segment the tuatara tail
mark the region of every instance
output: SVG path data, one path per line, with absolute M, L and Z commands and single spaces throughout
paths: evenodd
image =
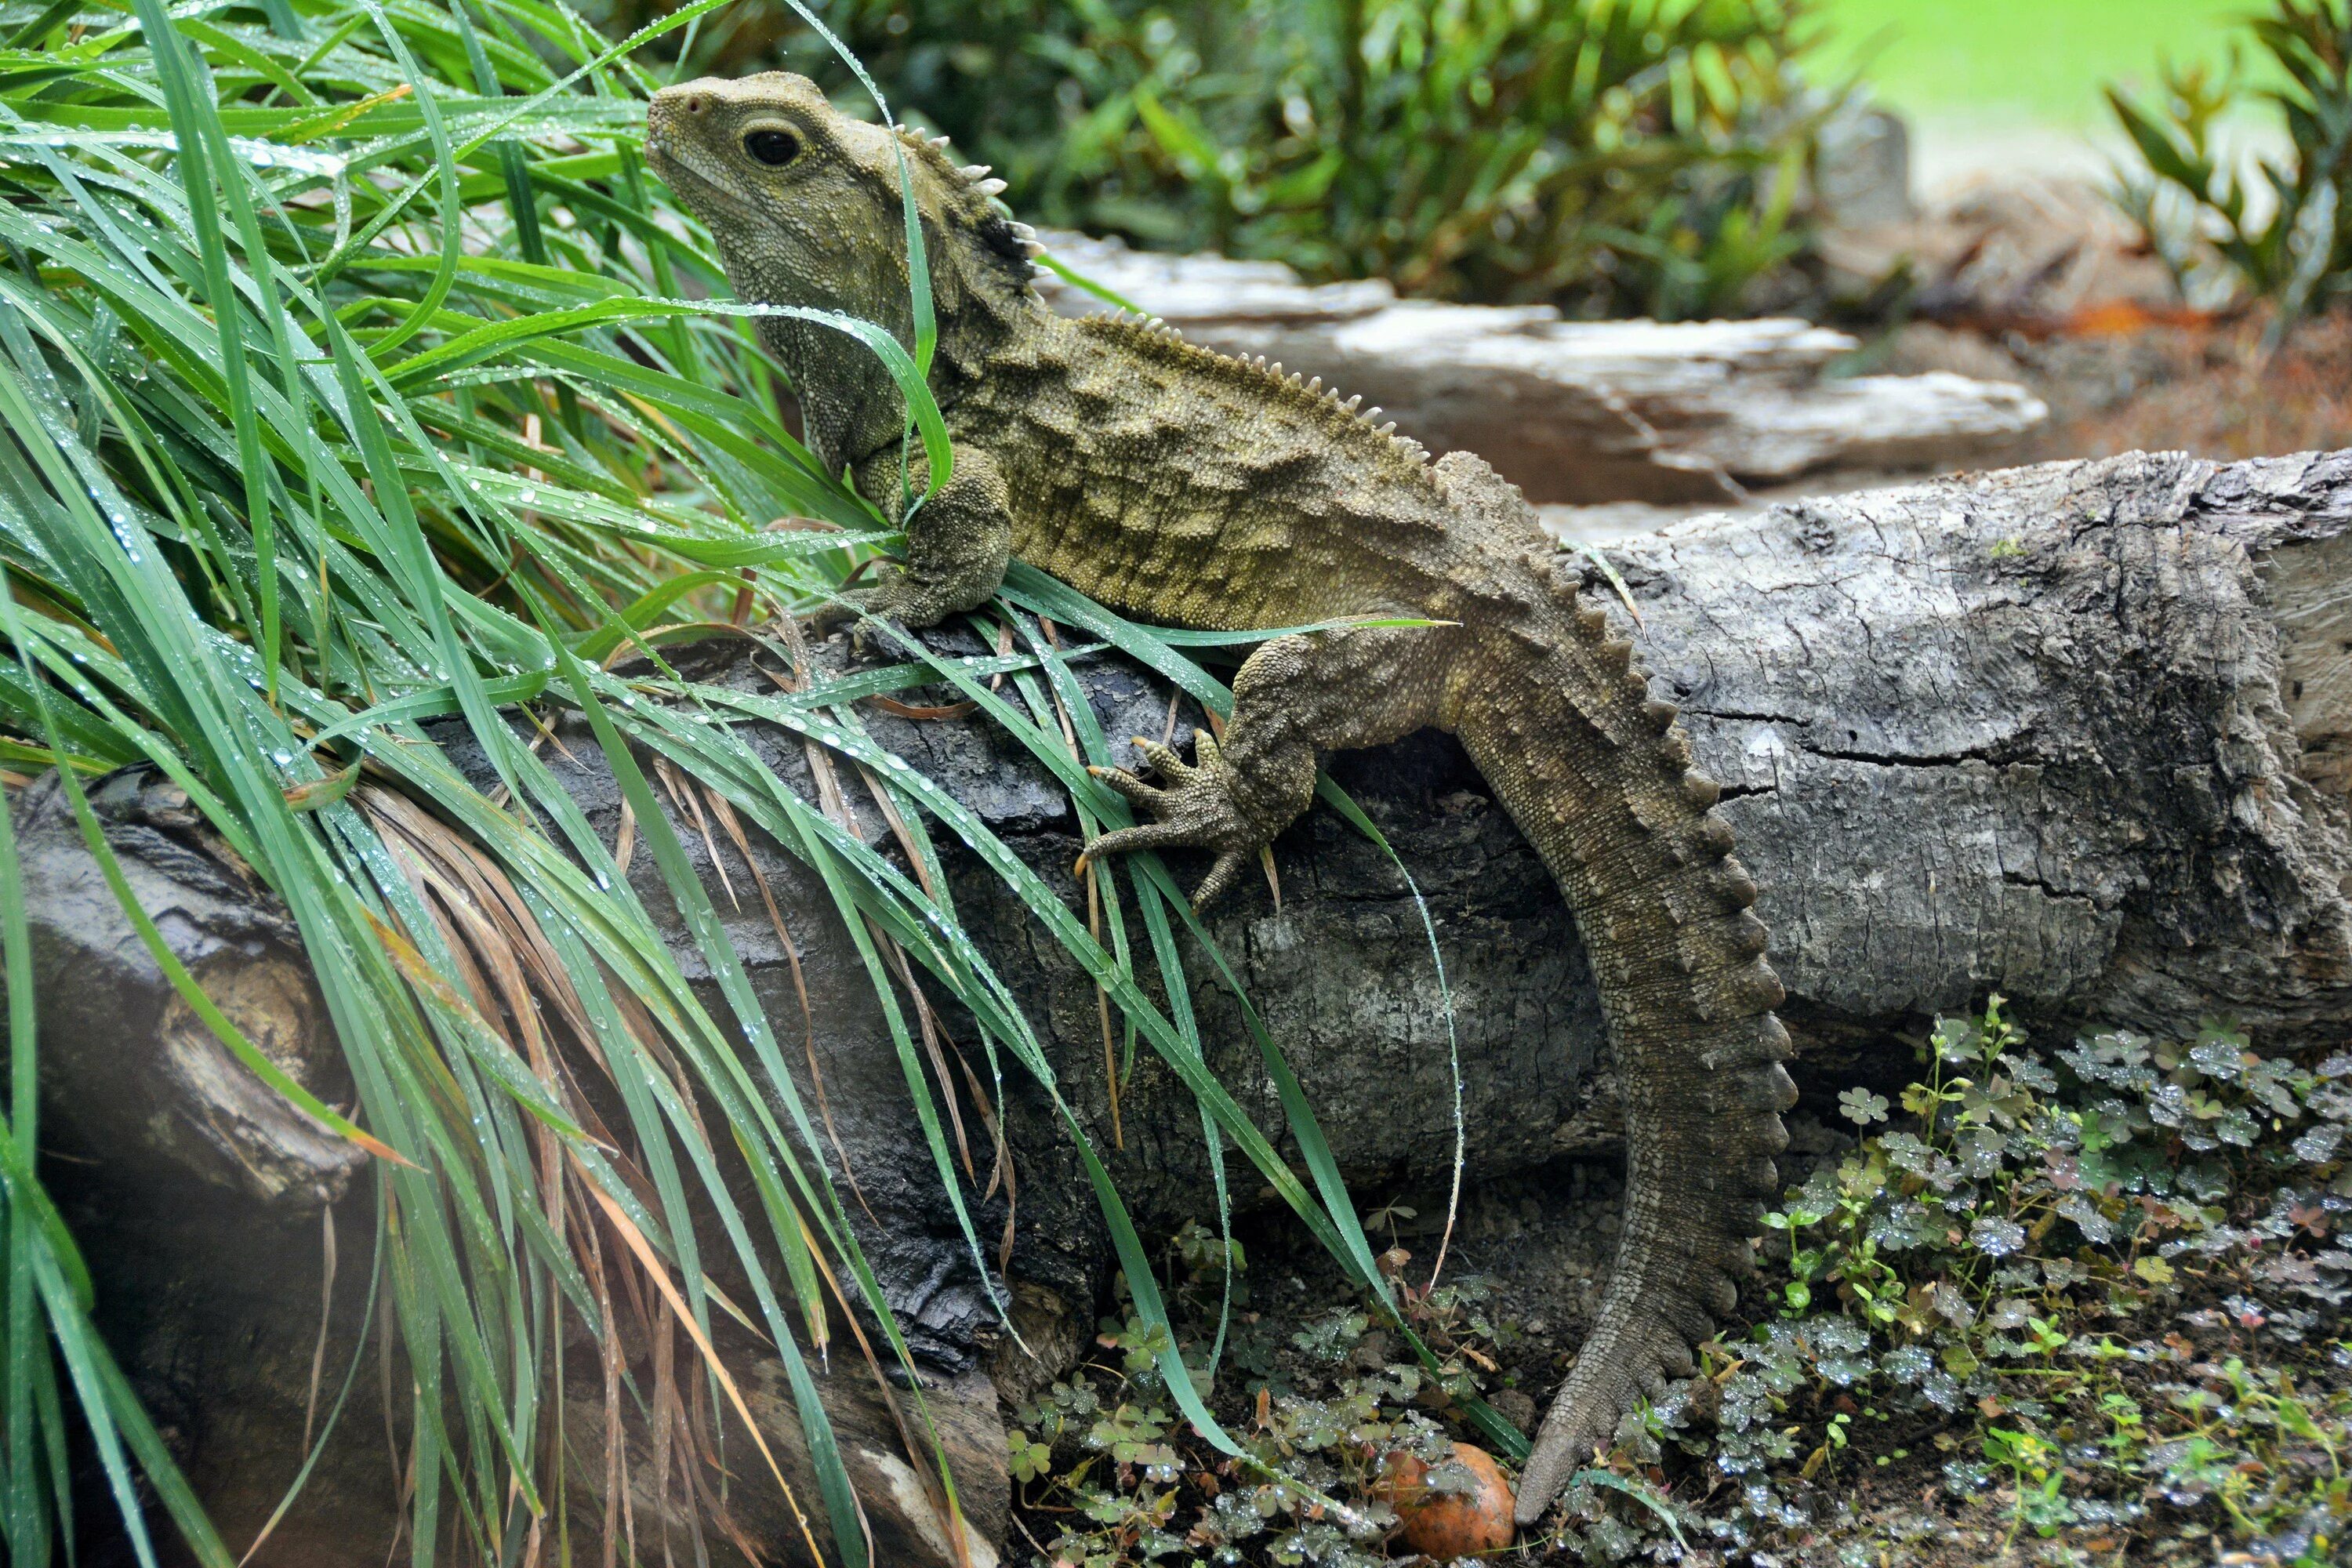
M 1532 1524 L 1641 1395 L 1692 1368 L 1692 1349 L 1737 1302 L 1736 1279 L 1748 1269 L 1760 1205 L 1775 1190 L 1774 1157 L 1787 1143 L 1779 1113 L 1794 1102 L 1787 1036 L 1770 1012 L 1784 994 L 1763 957 L 1766 930 L 1750 910 L 1758 889 L 1731 854 L 1730 828 L 1711 810 L 1717 786 L 1696 772 L 1672 706 L 1651 700 L 1628 645 L 1607 635 L 1605 617 L 1562 593 L 1465 693 L 1456 725 L 1480 769 L 1563 886 L 1589 952 L 1618 1063 L 1625 1105 L 1628 1160 L 1626 1212 L 1618 1257 L 1594 1325 L 1538 1436 L 1517 1497 L 1519 1522 Z

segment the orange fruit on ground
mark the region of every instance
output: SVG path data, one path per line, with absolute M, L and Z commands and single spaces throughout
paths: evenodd
M 1430 1465 L 1416 1457 L 1401 1452 L 1389 1455 L 1374 1492 L 1397 1510 L 1400 1521 L 1396 1540 L 1409 1549 L 1440 1562 L 1508 1547 L 1515 1537 L 1513 1489 L 1495 1459 L 1479 1447 L 1458 1442 L 1453 1446 L 1452 1461 L 1468 1470 L 1475 1485 L 1468 1491 L 1437 1489 L 1429 1484 Z

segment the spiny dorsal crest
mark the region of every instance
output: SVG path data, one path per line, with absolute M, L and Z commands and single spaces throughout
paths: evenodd
M 1281 363 L 1260 355 L 1242 357 L 1241 363 L 1265 375 L 1272 383 L 1303 402 L 1328 409 L 1370 429 L 1374 435 L 1383 438 L 1394 452 L 1417 467 L 1426 466 L 1429 451 L 1414 438 L 1395 435 L 1396 424 L 1393 420 L 1376 423 L 1383 411 L 1378 405 L 1358 413 L 1362 401 L 1360 394 L 1340 400 L 1337 387 L 1325 387 L 1319 375 L 1309 378 L 1295 372 L 1286 373 Z
M 1014 264 L 1024 280 L 1034 272 L 1030 259 L 1045 251 L 1031 226 L 1013 221 L 996 200 L 1007 187 L 1005 180 L 992 177 L 990 164 L 958 164 L 950 152 L 950 140 L 948 136 L 929 137 L 901 126 L 901 142 L 931 170 L 951 195 L 950 216 L 966 222 L 991 249 Z

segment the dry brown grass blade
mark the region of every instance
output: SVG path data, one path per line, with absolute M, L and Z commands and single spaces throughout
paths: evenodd
M 803 747 L 810 763 L 821 811 L 854 838 L 864 841 L 864 834 L 843 792 L 829 752 L 819 742 L 803 737 Z
M 627 661 L 632 653 L 646 651 L 662 642 L 701 641 L 727 636 L 740 637 L 755 642 L 765 643 L 755 627 L 734 621 L 704 619 L 664 623 L 634 632 L 601 663 L 600 668 L 608 671 Z M 690 639 L 678 634 L 699 634 Z
M 369 910 L 364 912 L 381 944 L 413 987 L 428 994 L 446 1008 L 469 1019 L 486 1033 L 503 1038 L 503 1035 L 460 990 L 434 970 L 406 935 Z
M 1066 746 L 1072 757 L 1083 765 L 1085 759 L 1077 742 L 1072 721 L 1059 689 L 1049 683 L 1047 689 Z M 1061 649 L 1057 631 L 1052 620 L 1040 616 L 1039 624 L 1047 643 L 1058 653 Z
M 678 1101 L 699 1138 L 707 1144 L 710 1143 L 699 1098 L 691 1092 L 692 1080 L 677 1059 L 641 1000 L 626 989 L 615 987 L 608 993 L 633 1038 L 667 1079 L 671 1095 Z
M 957 1556 L 958 1568 L 970 1568 L 966 1527 L 959 1510 L 950 1508 L 945 1492 L 931 1476 L 925 1448 L 908 1422 L 899 1398 L 858 1318 L 804 1219 L 799 1221 L 805 1246 L 846 1321 L 880 1398 L 898 1432 L 904 1452 L 935 1516 L 947 1525 Z M 872 1557 L 870 1528 L 867 1532 L 867 1554 Z
M 525 1045 L 533 1067 L 571 1115 L 604 1148 L 617 1147 L 584 1095 L 560 1093 L 559 1079 L 570 1082 L 569 1066 L 550 1050 L 530 1002 L 534 998 L 555 1010 L 570 1038 L 609 1075 L 585 1006 L 546 934 L 506 873 L 470 842 L 396 792 L 368 790 L 362 802 L 410 878 L 438 890 L 442 906 L 457 913 L 468 929 L 465 945 L 496 952 L 509 1011 L 525 1024 Z M 670 1079 L 670 1085 L 704 1136 L 698 1100 L 687 1091 L 688 1082 L 649 1014 L 627 988 L 608 984 L 606 994 L 620 1011 L 625 1025 Z
M 940 890 L 933 880 L 927 859 L 919 853 L 916 840 L 898 807 L 894 796 L 869 767 L 861 763 L 857 769 L 877 809 L 905 854 L 923 891 L 936 902 L 940 899 Z
M 624 799 L 614 853 L 616 870 L 623 879 L 627 877 L 634 852 L 635 838 L 635 820 L 633 805 Z
M 990 1177 L 980 1199 L 983 1205 L 992 1197 L 1001 1180 L 1007 1194 L 1007 1213 L 999 1251 L 1000 1272 L 1008 1270 L 1014 1239 L 1017 1211 L 1017 1184 L 1014 1165 L 1004 1135 L 1003 1124 L 985 1089 L 959 1047 L 950 1040 L 949 1044 L 993 1147 L 993 1162 Z
M 741 906 L 718 847 L 717 840 L 702 805 L 700 795 L 667 757 L 656 757 L 656 773 L 680 815 L 691 816 L 705 846 L 710 862 L 733 909 L 740 913 Z
M 867 926 L 899 984 L 906 989 L 913 1003 L 919 1032 L 946 1103 L 960 1157 L 968 1179 L 977 1182 L 976 1167 L 972 1159 L 954 1082 L 949 1075 L 940 1042 L 945 1033 L 924 994 L 900 945 L 869 919 Z
M 623 1452 L 620 1394 L 621 1355 L 618 1326 L 598 1229 L 583 1216 L 581 1231 L 589 1243 L 590 1272 L 599 1309 L 599 1344 L 605 1422 L 604 1517 L 603 1523 L 603 1568 L 616 1568 L 620 1542 L 620 1508 L 625 1490 L 622 1474 Z
M 321 1207 L 322 1274 L 320 1324 L 310 1368 L 300 1452 L 308 1453 L 311 1445 L 331 1321 L 338 1252 L 332 1204 Z M 244 1568 L 273 1535 L 294 1500 L 289 1493 L 274 1510 L 238 1560 L 238 1568 Z
M 523 716 L 531 721 L 531 729 L 536 729 L 530 749 L 534 754 L 549 741 L 555 741 L 555 749 L 564 753 L 564 757 L 572 757 L 572 752 L 564 749 L 564 742 L 555 740 L 555 732 L 536 713 L 530 703 L 520 703 Z M 487 795 L 490 805 L 504 812 L 509 802 L 513 802 L 516 794 L 502 784 Z M 394 741 L 409 743 L 408 736 L 391 736 Z
M 454 1013 L 461 1013 L 485 1033 L 513 1045 L 513 1040 L 478 1006 L 471 1002 L 433 969 L 414 943 L 397 929 L 376 917 L 373 910 L 362 910 L 379 942 L 393 960 L 393 964 L 414 988 L 428 994 Z M 552 1102 L 567 1119 L 572 1119 L 568 1097 L 559 1081 L 541 1079 Z M 465 973 L 474 973 L 463 942 L 452 942 L 452 953 Z M 530 1009 L 530 995 L 525 991 L 520 1005 L 524 1010 L 524 1016 L 534 1016 Z M 610 1154 L 619 1151 L 606 1139 L 599 1144 Z M 540 1135 L 553 1135 L 542 1123 L 539 1123 Z M 574 1120 L 582 1135 L 592 1135 L 584 1126 Z M 449 1070 L 445 1064 L 436 1063 L 444 1078 Z M 541 1157 L 546 1158 L 546 1145 L 541 1145 Z M 540 1060 L 546 1060 L 541 1052 Z
M 671 1563 L 669 1497 L 674 1407 L 677 1399 L 676 1374 L 676 1338 L 672 1324 L 666 1318 L 651 1325 L 653 1387 L 648 1423 L 654 1477 L 654 1497 L 663 1504 L 658 1516 L 663 1563 Z
M 1096 989 L 1097 1009 L 1105 1058 L 1107 1094 L 1115 1151 L 1124 1152 L 1120 1077 L 1118 1067 L 1115 1034 L 1106 988 L 1097 983 Z M 1101 934 L 1100 865 L 1089 860 L 1085 869 L 1087 890 L 1088 934 L 1100 945 Z
M 823 1252 L 803 1218 L 800 1222 L 806 1248 L 840 1306 L 914 1467 L 940 1517 L 950 1517 L 943 1500 L 932 1494 L 928 1474 L 919 1458 L 920 1453 L 872 1346 Z M 861 842 L 865 837 L 845 794 L 829 752 L 813 740 L 803 740 L 822 813 Z M 809 681 L 808 649 L 797 624 L 786 616 L 779 625 L 793 667 L 792 680 L 765 670 L 772 681 L 787 691 L 805 689 Z M 879 783 L 867 775 L 868 788 L 919 876 L 926 878 L 923 858 L 917 854 L 910 835 Z M 955 1516 L 950 1530 L 960 1568 L 969 1568 L 969 1553 L 960 1516 Z M 883 936 L 883 946 L 904 973 L 908 965 L 895 942 Z M 908 978 L 921 1017 L 929 1004 Z M 866 1531 L 869 1559 L 873 1551 L 869 1527 Z M 951 1086 L 948 1093 L 952 1110 L 954 1099 Z
M 551 1099 L 606 1148 L 614 1145 L 599 1120 L 581 1114 L 587 1099 L 566 1091 L 571 1078 L 551 1048 L 534 1001 L 553 1006 L 575 1041 L 593 1042 L 593 1034 L 582 1002 L 540 925 L 504 873 L 471 844 L 451 833 L 449 870 L 468 889 L 490 931 L 498 941 L 505 963 L 499 971 L 509 1010 L 522 1026 L 524 1054 L 534 1074 L 546 1085 Z M 534 1121 L 530 1129 L 539 1156 L 542 1202 L 553 1237 L 560 1247 L 565 1233 L 561 1144 L 551 1130 Z
M 542 742 L 551 746 L 572 765 L 576 768 L 582 765 L 577 755 L 572 752 L 536 710 L 527 703 L 518 704 L 518 709 L 533 727 L 536 732 L 532 744 L 534 750 Z
M 392 1361 L 396 1331 L 389 1292 L 379 1295 L 375 1340 L 378 1347 L 379 1407 L 383 1416 L 388 1459 L 395 1487 L 399 1484 L 402 1468 L 401 1456 L 394 1421 L 394 1381 Z
M 485 959 L 493 973 L 502 966 L 497 952 L 477 953 L 477 942 L 494 950 L 497 944 L 479 911 L 452 889 L 434 867 L 411 867 L 411 880 L 419 884 L 419 897 L 432 923 L 438 930 L 454 968 L 454 988 L 469 1000 L 472 1011 L 483 1027 L 512 1046 L 514 1041 L 503 1024 L 499 997 L 485 967 Z M 505 968 L 512 969 L 510 952 Z M 518 971 L 510 976 L 520 983 Z
M 703 1290 L 736 1324 L 761 1343 L 772 1346 L 772 1342 L 760 1323 L 705 1273 L 701 1281 Z
M 522 1034 L 521 1046 L 553 1090 L 551 1067 L 533 999 L 536 992 L 570 1003 L 563 1010 L 574 1019 L 582 1013 L 540 932 L 505 876 L 453 830 L 393 791 L 371 790 L 361 804 L 427 908 L 433 911 L 455 959 L 468 966 L 466 978 L 478 1012 L 490 1020 L 502 1009 Z M 500 1037 L 517 1043 L 505 1029 Z
M 306 1401 L 305 1421 L 301 1447 L 307 1452 L 312 1438 L 331 1323 L 338 1257 L 333 1205 L 330 1204 L 321 1206 L 322 1263 L 320 1330 L 313 1350 Z
M 823 1069 L 819 1063 L 814 1041 L 813 1009 L 800 957 L 762 869 L 751 851 L 747 834 L 737 814 L 725 797 L 709 785 L 704 786 L 711 812 L 735 844 L 750 870 L 784 955 L 803 1021 L 805 1055 L 822 1124 L 852 1193 L 870 1219 L 875 1217 L 833 1121 Z
M 1013 630 L 1010 623 L 999 621 L 995 639 L 995 653 L 1000 658 L 1010 657 L 1014 646 Z M 990 687 L 992 692 L 1000 691 L 1007 675 L 1001 670 L 992 677 Z
M 560 1414 L 569 1406 L 562 1354 L 550 1357 L 547 1407 L 559 1414 L 557 1419 L 542 1424 L 541 1468 L 538 1473 L 551 1479 L 546 1518 L 552 1520 L 554 1548 L 558 1562 L 570 1566 L 574 1561 L 571 1547 L 569 1472 L 563 1461 L 567 1450 L 562 1438 L 566 1426 Z M 534 1516 L 522 1568 L 541 1568 L 549 1535 L 540 1528 L 541 1517 Z M 569 1211 L 559 1184 L 551 1199 L 558 1215 Z M 571 1250 L 561 1225 L 554 1229 L 559 1244 Z
M 404 798 L 387 795 L 368 803 L 385 841 L 438 922 L 486 1028 L 501 1014 L 520 1026 L 530 1064 L 561 1105 L 583 1103 L 558 1082 L 558 1063 L 541 1026 L 533 994 L 548 999 L 579 1040 L 592 1037 L 584 1007 L 533 915 L 500 868 L 468 843 Z M 636 1560 L 634 1507 L 626 1479 L 626 1443 L 621 1418 L 622 1344 L 595 1226 L 587 1223 L 591 1265 L 602 1321 L 607 1447 L 605 1562 L 617 1563 L 625 1542 L 630 1560 Z M 685 1420 L 673 1357 L 665 1355 L 669 1320 L 652 1311 L 637 1291 L 635 1270 L 622 1271 L 641 1323 L 658 1325 L 650 1426 L 656 1496 L 672 1496 L 672 1440 Z M 550 1129 L 534 1123 L 543 1194 L 555 1235 L 564 1235 L 567 1208 L 562 1144 Z M 379 933 L 411 982 L 449 1002 L 460 1000 L 446 982 L 424 971 L 422 957 L 387 927 Z M 677 1070 L 649 1016 L 625 992 L 624 1020 L 677 1087 Z M 688 1507 L 698 1562 L 705 1560 L 695 1474 L 688 1465 L 676 1478 Z M 641 1172 L 616 1157 L 615 1169 L 645 1202 L 653 1198 Z M 676 1561 L 666 1500 L 662 1521 L 664 1562 Z
M 958 719 L 977 710 L 979 703 L 971 699 L 943 705 L 919 705 L 908 704 L 882 694 L 875 694 L 866 700 L 885 711 L 898 717 L 919 721 L 931 721 Z
M 398 1481 L 394 1501 L 395 1530 L 387 1549 L 385 1563 L 387 1568 L 397 1559 L 410 1523 L 410 1504 L 415 1483 L 415 1444 L 413 1437 L 406 1461 L 398 1469 Z
M 802 1539 L 813 1561 L 823 1565 L 826 1557 L 817 1547 L 809 1521 L 741 1394 L 734 1378 L 703 1332 L 648 1242 L 616 1202 L 582 1171 L 580 1176 L 591 1197 L 600 1205 L 617 1237 L 627 1246 L 728 1397 L 771 1471 L 800 1528 Z
M 710 785 L 703 784 L 702 789 L 711 813 L 735 846 L 751 872 L 789 966 L 808 1029 L 813 1032 L 813 1018 L 796 947 L 773 897 L 772 890 L 752 850 L 741 821 L 726 797 Z
M 864 842 L 865 836 L 842 785 L 830 752 L 814 740 L 803 738 L 821 811 L 853 838 Z M 866 926 L 913 997 L 919 1027 L 931 1048 L 935 1063 L 939 1060 L 928 1000 L 912 980 L 909 966 L 897 942 L 869 920 Z M 870 792 L 927 890 L 931 891 L 927 870 L 904 822 L 877 782 L 869 773 L 865 775 Z M 794 630 L 791 637 L 796 672 L 804 681 L 804 647 Z M 950 1085 L 947 1096 L 960 1146 L 965 1146 L 965 1136 Z M 963 1153 L 968 1173 L 973 1170 L 967 1145 Z M 942 1084 L 947 1082 L 940 1064 Z
M 813 739 L 803 738 L 803 749 L 810 765 L 821 811 L 853 837 L 862 842 L 865 837 L 843 791 L 829 751 Z M 779 624 L 793 669 L 791 683 L 771 672 L 768 677 L 787 690 L 805 690 L 809 685 L 808 649 L 797 624 L 787 617 Z
M 509 1015 L 521 1026 L 525 1057 L 555 1101 L 603 1148 L 617 1146 L 587 1096 L 575 1092 L 569 1064 L 551 1050 L 533 1002 L 551 1007 L 572 1038 L 608 1074 L 583 1003 L 544 931 L 507 874 L 475 844 L 396 792 L 370 787 L 362 791 L 359 803 L 411 879 L 435 889 L 436 906 L 457 922 L 465 933 L 462 944 L 447 919 L 442 923 L 453 952 L 470 948 L 492 966 Z M 534 1122 L 532 1131 L 540 1161 L 542 1200 L 553 1235 L 561 1241 L 566 1229 L 559 1141 L 551 1130 Z
M 937 1074 L 967 1177 L 978 1180 L 952 1079 L 949 1077 L 939 1041 L 946 1036 L 899 943 L 869 920 L 868 927 L 912 1000 L 921 1037 Z M 870 769 L 860 763 L 857 768 L 869 794 L 900 847 L 925 893 L 937 902 L 940 896 L 928 865 L 889 791 Z
M 736 1478 L 718 1458 L 712 1438 L 712 1424 L 705 1380 L 696 1379 L 689 1382 L 690 1399 L 685 1438 L 698 1456 L 701 1468 L 720 1478 L 719 1490 L 703 1486 L 698 1475 L 692 1476 L 699 1502 L 693 1519 L 697 1536 L 697 1565 L 707 1563 L 708 1556 L 699 1538 L 702 1518 L 707 1516 L 749 1563 L 760 1562 L 761 1553 L 749 1540 L 727 1506 L 724 1488 Z
M 1097 1008 L 1105 1057 L 1107 1093 L 1115 1151 L 1124 1152 L 1120 1074 L 1118 1070 L 1116 1037 L 1107 988 L 1098 984 L 1096 988 Z M 1060 689 L 1049 683 L 1047 689 L 1068 755 L 1083 768 L 1087 760 L 1076 736 L 1074 724 Z M 1083 863 L 1087 885 L 1088 932 L 1099 945 L 1102 935 L 1100 868 L 1089 859 Z M 1050 647 L 1060 652 L 1057 628 L 1050 618 L 1038 616 L 1040 630 Z

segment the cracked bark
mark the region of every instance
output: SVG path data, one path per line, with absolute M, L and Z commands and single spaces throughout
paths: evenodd
M 2104 1022 L 2162 1031 L 2229 1012 L 2272 1046 L 2352 1028 L 2352 452 L 2218 467 L 2172 455 L 2010 471 L 1694 521 L 1612 548 L 1653 678 L 1676 700 L 1758 880 L 1801 1060 L 1816 1082 L 1907 1067 L 1910 1037 L 1932 1016 L 2000 992 L 2038 1028 Z M 27 883 L 42 958 L 46 1083 L 59 1149 L 104 1159 L 47 1167 L 100 1271 L 106 1328 L 232 1529 L 250 1529 L 294 1470 L 316 1314 L 319 1206 L 341 1214 L 346 1298 L 362 1278 L 371 1210 L 349 1159 L 206 1058 L 111 906 L 43 784 L 24 803 Z M 1334 763 L 1427 894 L 1453 987 L 1473 1181 L 1613 1149 L 1610 1079 L 1581 951 L 1552 885 L 1449 739 L 1427 734 Z M 1210 922 L 1311 1097 L 1340 1164 L 1360 1184 L 1443 1182 L 1454 1148 L 1446 1034 L 1419 912 L 1381 853 L 1318 811 L 1276 844 L 1282 909 L 1254 886 Z M 819 883 L 762 840 L 754 846 L 801 947 L 831 1106 L 876 1219 L 866 1236 L 895 1307 L 938 1373 L 983 1534 L 1001 1530 L 1004 1476 L 992 1388 L 1034 1384 L 1041 1369 L 999 1343 L 963 1240 L 943 1211 L 884 1020 Z M 1207 1158 L 1191 1099 L 1145 1047 L 1121 1091 L 1122 1148 L 1113 1150 L 1094 986 L 971 856 L 950 847 L 947 868 L 961 915 L 1027 1011 L 1139 1220 L 1156 1229 L 1210 1215 Z M 152 780 L 123 778 L 101 793 L 113 837 L 171 938 L 322 1094 L 341 1091 L 283 918 Z M 1081 1173 L 1035 1089 L 1007 1065 L 1004 1110 L 1022 1193 L 1012 1276 L 1029 1342 L 1075 1351 L 1106 1276 L 1108 1250 Z M 1045 773 L 978 724 L 868 713 L 870 730 L 964 800 L 1074 904 L 1075 825 Z M 310 1496 L 260 1561 L 380 1562 L 391 1529 L 392 1474 L 370 1373 Z M 1274 1089 L 1234 1009 L 1197 956 L 1190 972 L 1210 1065 L 1286 1151 Z M 864 1434 L 870 1507 L 906 1563 L 939 1560 L 876 1418 L 838 1375 L 839 1418 Z M 756 901 L 732 909 L 691 821 L 680 826 L 781 1032 L 801 1028 L 784 955 Z M 1108 734 L 1160 733 L 1168 692 L 1128 665 L 1090 659 L 1081 678 Z M 610 843 L 620 808 L 593 744 L 574 725 L 553 765 Z M 745 735 L 793 788 L 812 787 L 798 738 L 753 729 Z M 765 687 L 733 643 L 694 653 L 697 678 Z M 357 1300 L 343 1301 L 329 1366 L 349 1353 Z M 853 781 L 865 836 L 887 846 L 889 831 Z M 643 855 L 635 870 L 650 909 L 669 909 Z M 1004 1219 L 1002 1194 L 978 1214 L 992 1243 Z M 1240 1202 L 1271 1196 L 1234 1161 Z M 796 1455 L 797 1428 L 779 1413 L 771 1434 Z M 947 1023 L 984 1079 L 969 1027 Z M 757 1379 L 758 1346 L 728 1347 Z

